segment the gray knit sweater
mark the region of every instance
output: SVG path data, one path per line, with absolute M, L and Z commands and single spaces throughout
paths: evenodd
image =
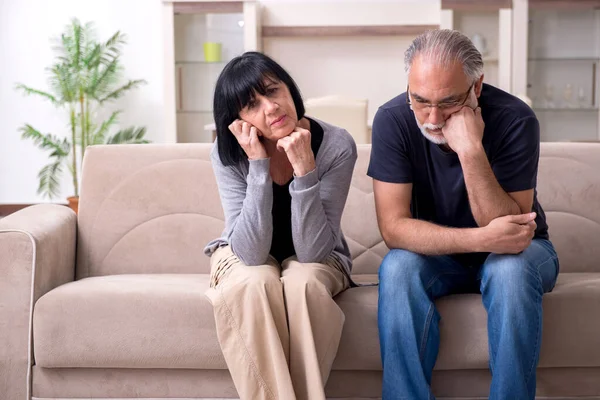
M 349 190 L 353 170 L 357 157 L 356 145 L 351 135 L 343 129 L 312 118 L 320 124 L 324 131 L 323 139 L 316 158 L 316 169 L 301 177 L 294 177 L 290 185 L 292 225 L 292 236 L 297 258 L 301 262 L 323 262 L 330 256 L 337 258 L 349 275 L 352 263 L 349 249 L 340 227 L 341 218 Z M 221 163 L 215 143 L 211 155 L 211 159 L 225 216 L 225 229 L 221 237 L 210 242 L 205 249 L 205 253 L 210 256 L 219 247 L 229 244 L 233 252 L 247 265 L 257 265 L 264 264 L 268 258 L 271 245 L 273 228 L 272 213 L 273 197 L 272 180 L 270 174 L 270 159 L 244 161 L 235 166 L 225 166 Z

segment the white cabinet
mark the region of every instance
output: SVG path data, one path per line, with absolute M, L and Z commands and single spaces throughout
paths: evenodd
M 171 102 L 173 109 L 175 134 L 167 141 L 186 142 L 211 142 L 213 139 L 211 130 L 206 130 L 205 126 L 213 122 L 213 98 L 216 81 L 225 66 L 230 60 L 246 51 L 259 50 L 258 7 L 256 2 L 226 1 L 195 2 L 178 1 L 165 3 L 167 8 L 165 17 L 168 21 L 167 26 L 167 40 L 172 40 L 172 47 L 166 51 L 167 59 L 166 68 L 167 81 L 171 83 L 166 85 L 167 97 L 172 90 L 174 94 Z
M 533 107 L 540 122 L 542 141 L 594 141 L 599 139 L 598 130 L 599 115 L 598 78 L 598 67 L 600 63 L 600 11 L 592 9 L 537 8 L 531 3 L 529 11 L 529 30 L 527 72 L 527 86 L 528 96 L 533 100 Z

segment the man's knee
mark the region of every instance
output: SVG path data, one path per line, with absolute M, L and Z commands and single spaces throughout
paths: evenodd
M 423 255 L 405 250 L 398 249 L 394 249 L 387 254 L 382 263 L 379 270 L 379 296 L 380 302 L 384 303 L 390 301 L 394 303 L 398 303 L 400 297 L 412 297 L 416 291 L 425 291 L 426 282 L 424 282 L 430 274 L 426 273 L 431 266 L 429 258 Z
M 520 253 L 515 255 L 501 254 L 491 254 L 486 261 L 483 267 L 482 274 L 482 291 L 485 295 L 486 291 L 492 290 L 496 293 L 501 294 L 508 300 L 512 299 L 516 301 L 521 298 L 543 293 L 542 284 L 542 280 L 539 272 L 538 265 L 532 263 Z
M 422 273 L 428 266 L 427 257 L 410 251 L 399 249 L 393 249 L 385 256 L 379 269 L 379 282 L 384 285 L 388 284 L 396 286 L 412 283 L 420 280 Z

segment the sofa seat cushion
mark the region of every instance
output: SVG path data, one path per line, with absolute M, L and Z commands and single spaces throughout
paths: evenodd
M 600 319 L 594 317 L 600 309 L 600 273 L 560 273 L 556 286 L 552 292 L 544 296 L 544 312 L 542 348 L 539 367 L 600 367 Z M 487 315 L 481 300 L 481 296 L 477 294 L 448 296 L 440 299 L 436 303 L 441 317 L 440 326 L 440 349 L 436 366 L 437 370 L 476 369 L 488 369 Z M 372 370 L 381 369 L 377 324 L 377 287 L 359 287 L 342 293 L 336 299 L 345 313 L 346 319 L 339 350 L 333 368 L 345 370 Z
M 115 275 L 87 278 L 63 285 L 51 291 L 39 299 L 34 309 L 34 354 L 36 364 L 42 367 L 167 368 L 227 369 L 217 339 L 212 308 L 204 294 L 209 285 L 209 274 L 137 274 L 133 275 Z
M 121 275 L 87 278 L 58 287 L 45 295 L 36 303 L 34 315 L 34 350 L 36 365 L 43 367 L 226 369 L 226 365 L 218 344 L 211 305 L 203 294 L 208 287 L 208 275 L 153 274 L 149 275 Z M 600 367 L 600 321 L 591 317 L 600 309 L 600 273 L 568 273 L 560 275 L 554 291 L 544 297 L 544 330 L 540 367 Z M 437 301 L 441 317 L 441 344 L 436 370 L 467 369 L 486 369 L 488 365 L 486 315 L 479 294 L 448 296 Z M 350 288 L 335 299 L 346 314 L 346 321 L 338 355 L 332 368 L 338 370 L 381 370 L 377 324 L 377 286 Z

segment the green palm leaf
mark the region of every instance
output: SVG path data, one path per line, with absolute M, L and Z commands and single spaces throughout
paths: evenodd
M 126 44 L 126 36 L 119 31 L 117 31 L 114 35 L 105 42 L 103 46 L 104 51 L 103 55 L 109 57 L 109 59 L 105 59 L 102 61 L 106 62 L 106 61 L 110 62 L 110 59 L 118 58 L 121 54 L 121 49 L 122 45 Z
M 149 141 L 143 138 L 146 132 L 146 128 L 144 127 L 138 128 L 130 127 L 129 128 L 122 130 L 118 132 L 114 135 L 108 138 L 105 144 L 142 144 L 149 143 Z
M 114 124 L 118 122 L 118 117 L 122 111 L 114 111 L 111 115 L 107 120 L 103 122 L 96 132 L 93 134 L 91 144 L 101 144 L 105 143 L 105 137 L 109 130 Z
M 49 69 L 50 75 L 48 82 L 53 92 L 58 94 L 60 98 L 60 103 L 69 103 L 76 100 L 77 88 L 77 84 L 75 76 L 71 72 L 70 68 L 66 65 L 62 64 L 56 64 Z
M 51 94 L 46 92 L 31 88 L 25 85 L 21 84 L 17 84 L 15 88 L 18 90 L 22 90 L 24 94 L 29 95 L 38 95 L 43 97 L 51 101 L 51 102 L 56 105 L 60 103 L 59 102 L 54 95 Z
M 119 80 L 122 67 L 120 67 L 118 59 L 113 59 L 110 63 L 101 65 L 93 71 L 87 93 L 93 98 L 97 100 L 105 96 L 113 90 L 112 88 Z
M 38 175 L 39 181 L 39 185 L 37 193 L 49 198 L 54 198 L 59 196 L 60 178 L 62 174 L 62 166 L 63 158 L 58 158 L 52 163 L 47 165 L 40 171 Z
M 70 144 L 66 138 L 62 139 L 52 134 L 43 134 L 28 124 L 26 124 L 18 130 L 22 133 L 22 139 L 32 139 L 34 143 L 42 150 L 52 150 L 51 156 L 65 157 L 69 154 L 70 148 Z
M 130 80 L 128 83 L 115 90 L 104 97 L 98 100 L 100 104 L 110 100 L 114 100 L 119 98 L 123 95 L 128 91 L 135 88 L 139 87 L 143 84 L 148 83 L 144 80 Z

